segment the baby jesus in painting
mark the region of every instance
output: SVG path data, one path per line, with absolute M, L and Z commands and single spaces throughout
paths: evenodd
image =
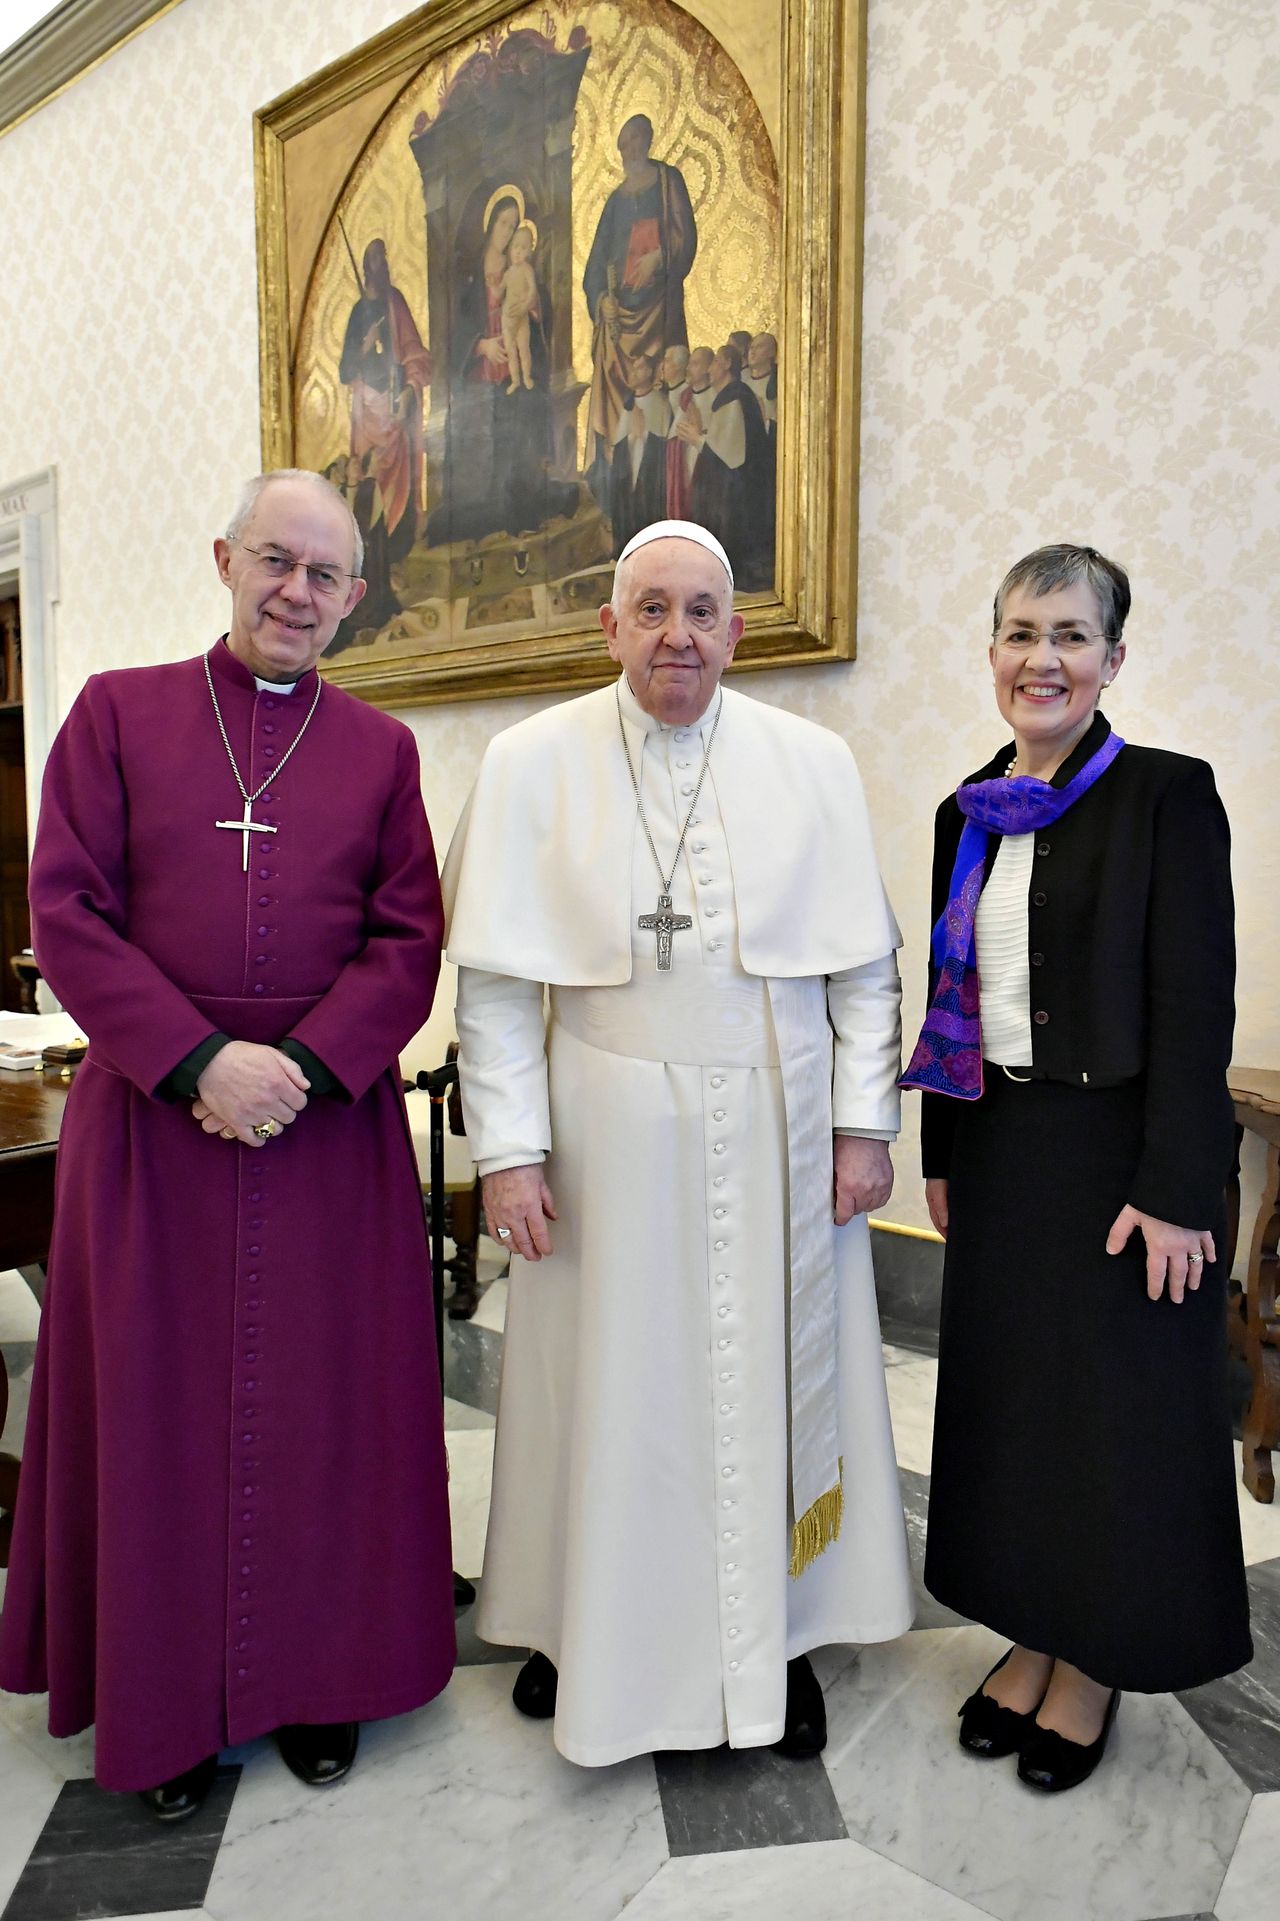
M 509 246 L 508 265 L 501 282 L 502 312 L 502 341 L 510 370 L 508 393 L 514 393 L 521 384 L 527 389 L 533 388 L 530 343 L 530 316 L 538 302 L 538 287 L 532 261 L 535 245 L 534 233 L 526 223 L 516 229 Z

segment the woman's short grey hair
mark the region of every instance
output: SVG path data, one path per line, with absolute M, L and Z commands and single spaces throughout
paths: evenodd
M 337 502 L 346 512 L 351 525 L 353 546 L 353 574 L 358 576 L 362 573 L 364 554 L 363 537 L 349 504 L 340 491 L 323 475 L 313 471 L 295 468 L 277 470 L 257 475 L 245 484 L 225 531 L 227 542 L 239 541 L 264 490 L 271 482 L 289 480 L 300 481 L 312 485 Z
M 1008 595 L 1015 590 L 1029 589 L 1036 598 L 1084 581 L 1091 589 L 1098 603 L 1102 631 L 1113 647 L 1120 641 L 1131 602 L 1130 582 L 1124 569 L 1091 547 L 1057 544 L 1036 550 L 1012 566 L 995 594 L 993 632 L 1000 628 Z

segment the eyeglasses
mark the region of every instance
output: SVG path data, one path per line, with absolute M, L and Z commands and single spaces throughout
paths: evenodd
M 292 576 L 300 565 L 304 568 L 310 588 L 321 596 L 334 596 L 343 591 L 348 580 L 362 578 L 329 565 L 306 564 L 284 550 L 265 551 L 254 548 L 246 543 L 238 542 L 245 552 L 254 555 L 263 570 L 274 579 L 283 580 Z
M 1045 639 L 1055 648 L 1065 651 L 1076 651 L 1100 639 L 1109 646 L 1117 645 L 1115 638 L 1100 632 L 1070 625 L 1043 630 L 1030 627 L 1018 627 L 996 637 L 994 644 L 1007 652 L 1022 653 L 1030 651 L 1039 640 Z

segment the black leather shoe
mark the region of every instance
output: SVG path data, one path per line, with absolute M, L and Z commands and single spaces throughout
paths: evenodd
M 825 1747 L 827 1739 L 826 1709 L 822 1690 L 808 1658 L 802 1655 L 788 1662 L 785 1724 L 783 1736 L 773 1746 L 774 1751 L 791 1758 L 804 1759 L 816 1757 Z
M 276 1730 L 275 1737 L 281 1756 L 292 1773 L 307 1785 L 321 1787 L 336 1783 L 349 1773 L 357 1752 L 359 1733 L 359 1723 L 288 1725 Z
M 193 1768 L 165 1783 L 139 1793 L 139 1799 L 155 1818 L 166 1823 L 180 1822 L 193 1816 L 203 1804 L 216 1778 L 217 1755 L 204 1759 Z
M 1021 1748 L 1018 1767 L 1019 1779 L 1042 1792 L 1061 1792 L 1079 1785 L 1092 1774 L 1102 1757 L 1118 1710 L 1120 1690 L 1113 1690 L 1100 1733 L 1093 1743 L 1086 1745 L 1071 1741 L 1056 1731 L 1034 1726 Z
M 975 1692 L 966 1700 L 958 1711 L 961 1722 L 958 1739 L 963 1749 L 981 1758 L 991 1759 L 1002 1758 L 1019 1751 L 1035 1727 L 1035 1717 L 1041 1704 L 1026 1712 L 1019 1712 L 999 1703 L 984 1692 L 986 1682 L 1006 1664 L 1013 1651 L 1011 1647 L 994 1666 Z
M 541 1653 L 533 1651 L 521 1669 L 513 1686 L 512 1701 L 519 1711 L 530 1718 L 545 1719 L 553 1717 L 556 1710 L 558 1683 L 558 1672 L 553 1663 Z

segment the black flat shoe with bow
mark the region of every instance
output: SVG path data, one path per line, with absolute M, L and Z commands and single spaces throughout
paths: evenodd
M 787 1689 L 784 1734 L 773 1746 L 774 1751 L 790 1758 L 809 1759 L 821 1753 L 827 1743 L 827 1727 L 825 1703 L 821 1688 L 808 1657 L 802 1656 L 787 1662 Z
M 348 1774 L 356 1756 L 359 1733 L 359 1723 L 285 1725 L 275 1731 L 275 1739 L 282 1758 L 292 1773 L 309 1786 L 322 1787 L 334 1784 Z
M 216 1777 L 217 1755 L 206 1758 L 191 1769 L 165 1783 L 139 1793 L 139 1799 L 155 1819 L 166 1823 L 176 1823 L 187 1819 L 196 1814 L 205 1801 Z
M 535 1650 L 521 1669 L 513 1686 L 512 1699 L 517 1709 L 529 1718 L 540 1719 L 552 1718 L 555 1714 L 558 1688 L 558 1674 L 553 1662 Z
M 958 1711 L 960 1720 L 959 1743 L 967 1752 L 984 1759 L 1003 1758 L 1020 1750 L 1035 1727 L 1035 1717 L 1041 1703 L 1027 1712 L 1019 1712 L 999 1703 L 984 1692 L 986 1682 L 1006 1664 L 1014 1650 L 1010 1648 L 1005 1653 Z
M 1021 1747 L 1017 1774 L 1022 1781 L 1042 1792 L 1061 1792 L 1079 1785 L 1092 1774 L 1102 1757 L 1118 1710 L 1120 1690 L 1113 1690 L 1098 1738 L 1093 1743 L 1085 1745 L 1069 1740 L 1056 1731 L 1034 1726 Z

